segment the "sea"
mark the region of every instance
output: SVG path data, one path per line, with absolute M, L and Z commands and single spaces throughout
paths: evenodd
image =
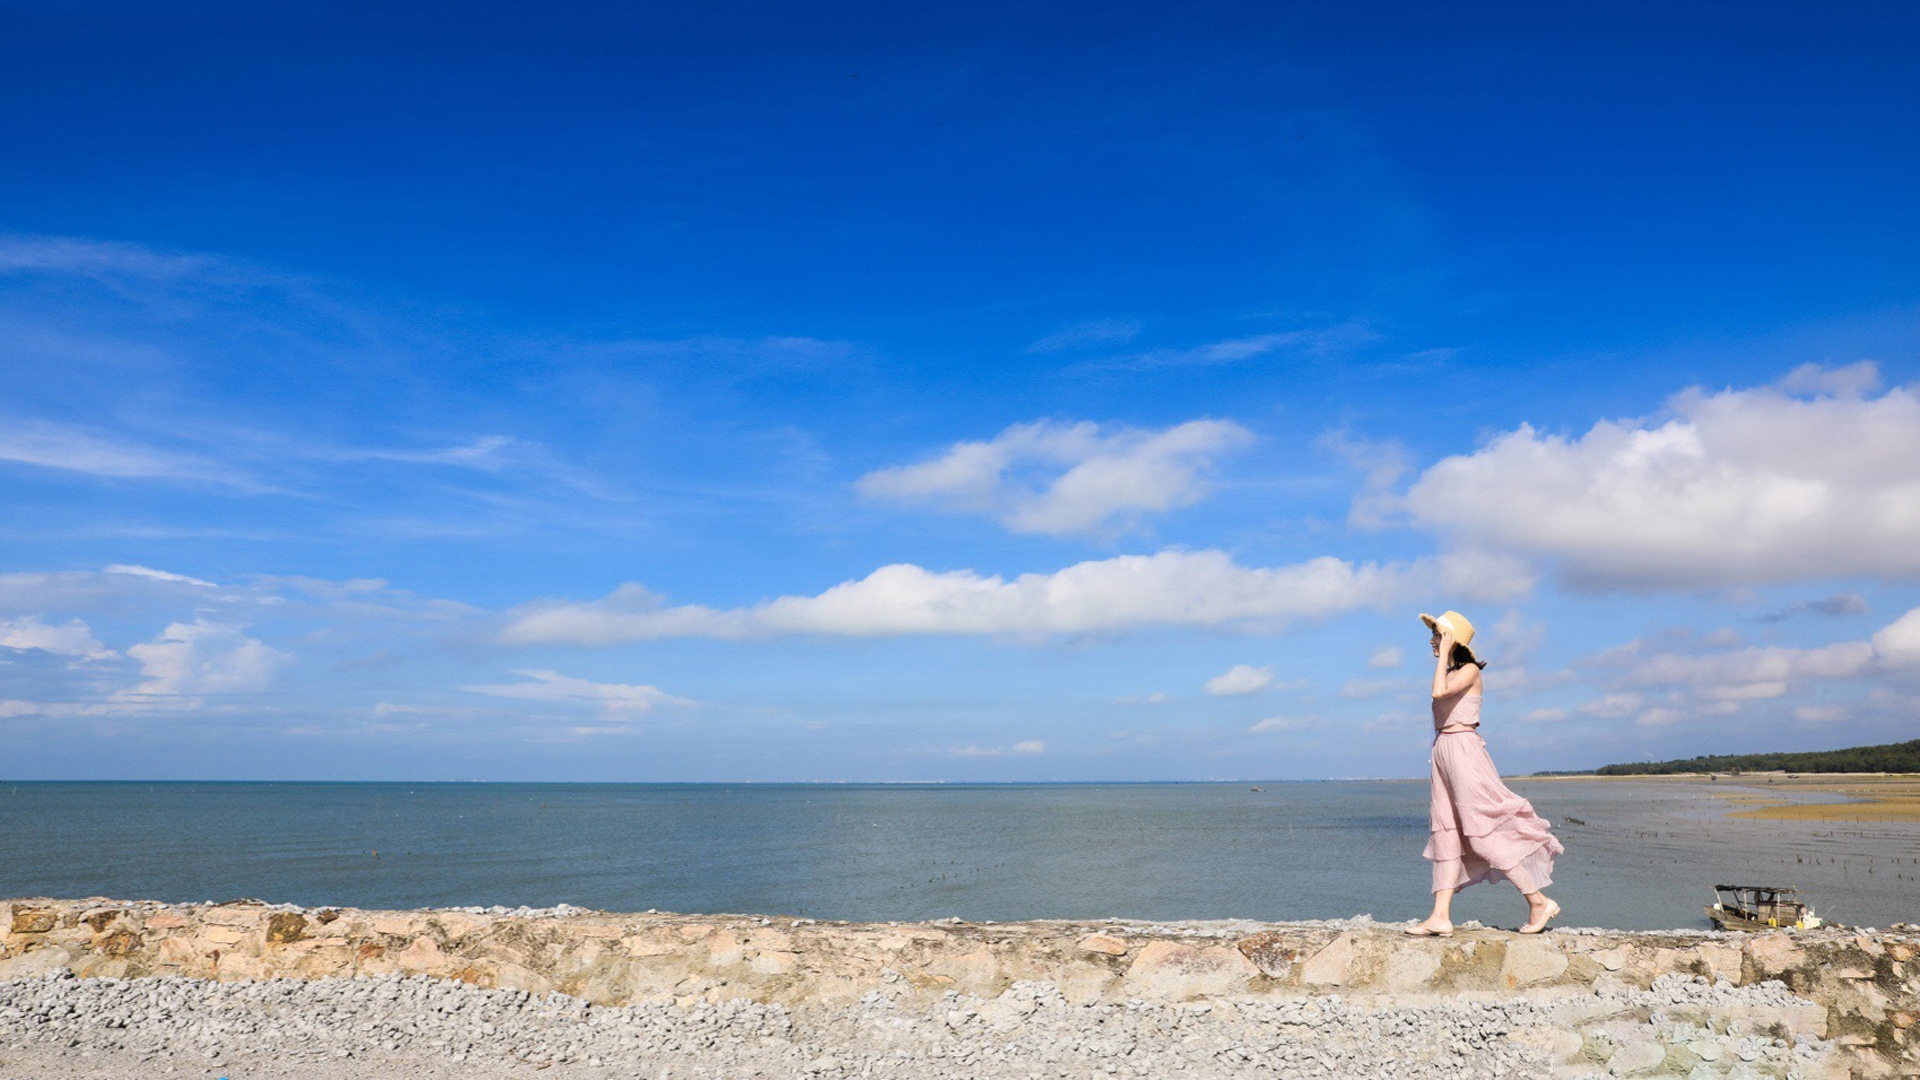
M 189 902 L 254 898 L 276 903 L 370 908 L 576 906 L 602 910 L 740 913 L 866 921 L 1082 919 L 1283 921 L 1370 915 L 1381 922 L 1422 917 L 1429 905 L 1425 782 L 1339 782 L 1068 784 L 719 784 L 0 782 L 0 896 L 104 897 Z M 1631 929 L 1704 928 L 1715 884 L 1793 886 L 1828 919 L 1862 927 L 1920 921 L 1920 823 L 1759 821 L 1726 817 L 1730 805 L 1702 785 L 1606 780 L 1513 780 L 1566 844 L 1550 894 L 1563 906 L 1562 925 Z M 1473 886 L 1456 900 L 1454 920 L 1515 927 L 1526 913 L 1516 890 L 1504 884 Z

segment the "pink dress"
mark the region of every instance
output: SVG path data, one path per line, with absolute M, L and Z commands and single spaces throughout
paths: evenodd
M 1502 782 L 1477 731 L 1440 733 L 1440 727 L 1467 725 L 1477 728 L 1482 695 L 1457 694 L 1433 700 L 1435 735 L 1431 764 L 1430 838 L 1423 855 L 1432 862 L 1432 890 L 1459 889 L 1477 882 L 1506 878 L 1526 893 L 1550 886 L 1554 858 L 1565 850 L 1549 830 L 1551 824 L 1537 815 L 1529 802 L 1508 789 Z

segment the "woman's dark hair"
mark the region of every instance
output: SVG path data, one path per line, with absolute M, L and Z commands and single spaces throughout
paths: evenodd
M 1456 670 L 1470 663 L 1474 664 L 1483 669 L 1488 665 L 1473 654 L 1468 647 L 1462 644 L 1455 643 L 1448 664 L 1448 671 Z

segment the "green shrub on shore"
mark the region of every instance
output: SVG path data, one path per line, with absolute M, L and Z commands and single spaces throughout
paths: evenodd
M 1692 773 L 1758 771 L 1780 771 L 1806 773 L 1920 773 L 1920 738 L 1909 742 L 1826 751 L 1703 756 L 1662 762 L 1611 764 L 1595 770 L 1598 775 L 1663 775 Z

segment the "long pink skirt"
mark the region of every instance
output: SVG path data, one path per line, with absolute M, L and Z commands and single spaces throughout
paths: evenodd
M 1554 859 L 1565 850 L 1550 831 L 1550 823 L 1537 815 L 1529 802 L 1505 787 L 1487 752 L 1485 741 L 1476 732 L 1438 734 L 1432 748 L 1430 838 L 1423 855 L 1432 862 L 1432 891 L 1463 888 L 1474 883 L 1506 878 L 1524 892 L 1539 891 L 1551 884 Z

